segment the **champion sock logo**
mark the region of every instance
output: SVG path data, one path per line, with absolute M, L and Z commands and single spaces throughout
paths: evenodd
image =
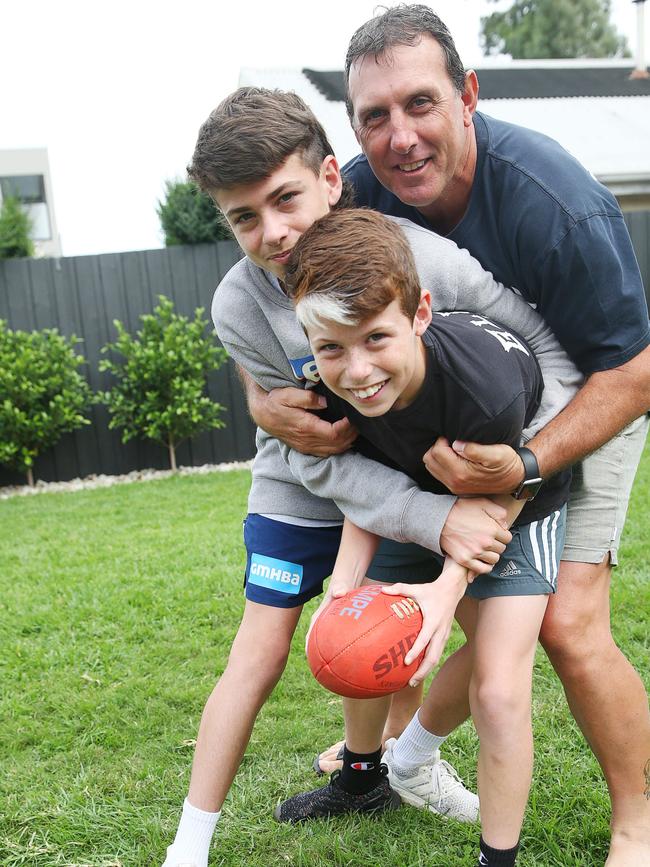
M 519 569 L 514 561 L 510 560 L 505 566 L 503 570 L 499 573 L 499 577 L 505 577 L 517 575 L 521 575 L 521 569 Z
M 375 764 L 372 762 L 366 762 L 360 761 L 362 762 L 355 762 L 350 765 L 351 768 L 358 771 L 367 771 L 375 769 Z

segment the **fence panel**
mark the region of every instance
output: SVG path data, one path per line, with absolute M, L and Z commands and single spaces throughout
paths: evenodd
M 0 318 L 6 319 L 11 327 L 29 330 L 56 326 L 62 334 L 83 338 L 80 348 L 88 362 L 86 373 L 93 392 L 109 388 L 111 375 L 98 372 L 101 347 L 117 338 L 113 320 L 120 319 L 131 333 L 138 328 L 141 314 L 151 312 L 160 293 L 172 298 L 178 312 L 191 317 L 197 305 L 205 308 L 208 319 L 214 287 L 241 255 L 235 242 L 226 241 L 215 244 L 172 247 L 166 249 L 58 259 L 0 261 Z M 168 464 L 166 450 L 147 441 L 135 441 L 122 445 L 119 432 L 108 430 L 109 415 L 104 405 L 93 406 L 90 413 L 92 424 L 62 438 L 58 446 L 37 460 L 36 477 L 46 480 L 65 480 L 94 473 L 115 474 L 143 468 L 165 468 Z M 205 463 L 249 459 L 254 453 L 254 426 L 250 420 L 234 365 L 230 362 L 208 378 L 208 394 L 225 407 L 226 428 L 207 433 L 179 446 L 178 457 L 180 464 L 199 465 Z M 648 298 L 650 290 L 650 210 L 624 214 L 634 245 Z M 0 467 L 0 485 L 23 482 L 23 478 Z
M 139 328 L 141 314 L 152 312 L 159 294 L 170 296 L 179 312 L 190 317 L 198 306 L 205 308 L 208 319 L 213 290 L 226 272 L 242 256 L 235 242 L 225 241 L 218 244 L 72 258 L 0 261 L 0 318 L 6 319 L 10 327 L 28 330 L 55 327 L 65 336 L 75 335 L 83 340 L 78 349 L 88 361 L 85 373 L 93 391 L 108 389 L 112 376 L 98 371 L 102 347 L 117 336 L 113 321 L 118 318 L 131 333 Z M 147 441 L 133 441 L 122 445 L 119 432 L 108 430 L 109 414 L 102 404 L 90 409 L 91 424 L 63 437 L 59 444 L 36 461 L 35 476 L 46 481 L 64 480 L 92 474 L 117 474 L 145 468 L 167 468 L 167 450 Z M 182 466 L 250 459 L 254 453 L 254 427 L 248 415 L 244 396 L 232 361 L 208 377 L 208 393 L 224 407 L 225 429 L 205 433 L 179 447 L 177 457 Z M 24 478 L 0 466 L 0 485 L 22 483 Z
M 650 211 L 634 211 L 624 213 L 625 220 L 635 251 L 644 283 L 646 297 L 650 308 Z

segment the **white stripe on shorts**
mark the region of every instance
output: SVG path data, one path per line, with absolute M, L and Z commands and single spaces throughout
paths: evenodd
M 557 526 L 561 512 L 557 510 L 545 517 L 540 525 L 539 521 L 531 522 L 529 526 L 529 536 L 536 568 L 547 582 L 555 589 L 558 570 L 557 545 Z
M 537 540 L 537 528 L 539 524 L 539 521 L 534 521 L 529 524 L 529 535 L 534 557 L 536 569 L 541 573 L 542 571 L 541 557 Z
M 556 577 L 559 566 L 558 561 L 556 539 L 557 526 L 559 519 L 560 513 L 558 509 L 554 514 L 551 532 L 552 533 L 551 540 L 551 553 L 554 573 Z

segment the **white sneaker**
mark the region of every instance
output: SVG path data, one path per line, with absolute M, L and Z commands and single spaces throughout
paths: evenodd
M 441 759 L 439 749 L 435 754 L 431 763 L 420 767 L 412 776 L 399 775 L 394 769 L 394 763 L 392 752 L 396 739 L 387 740 L 387 749 L 381 760 L 388 768 L 388 778 L 390 785 L 400 796 L 404 802 L 421 809 L 427 809 L 445 819 L 452 819 L 466 823 L 476 822 L 479 817 L 479 801 L 478 796 L 466 788 L 453 767 L 447 762 Z

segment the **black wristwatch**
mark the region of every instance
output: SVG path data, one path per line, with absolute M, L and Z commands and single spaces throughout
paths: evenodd
M 529 449 L 525 447 L 520 447 L 515 450 L 521 459 L 524 466 L 524 478 L 512 495 L 516 500 L 532 500 L 538 493 L 543 483 L 539 469 L 537 460 L 533 452 Z

